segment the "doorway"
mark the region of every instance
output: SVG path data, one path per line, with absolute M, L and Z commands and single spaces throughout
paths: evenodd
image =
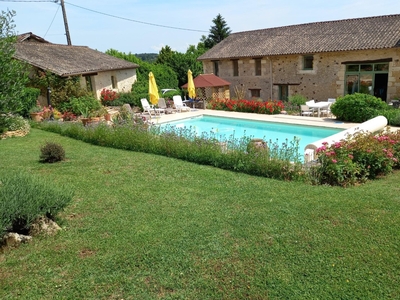
M 279 100 L 287 101 L 288 99 L 288 85 L 279 85 Z
M 388 74 L 383 73 L 377 73 L 376 75 L 375 73 L 375 77 L 374 84 L 375 82 L 374 89 L 374 96 L 381 98 L 382 100 L 386 102 L 387 98 L 387 92 L 388 78 Z

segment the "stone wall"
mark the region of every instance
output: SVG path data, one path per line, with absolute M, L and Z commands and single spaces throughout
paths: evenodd
M 124 70 L 120 70 L 104 72 L 99 73 L 96 75 L 92 76 L 92 86 L 96 93 L 97 98 L 100 99 L 100 94 L 102 89 L 104 88 L 116 91 L 117 92 L 130 92 L 132 88 L 133 83 L 137 80 L 136 69 L 128 69 Z M 112 88 L 111 76 L 116 77 L 117 85 L 115 89 Z M 85 77 L 81 77 L 81 85 L 85 87 L 86 85 Z
M 260 89 L 260 95 L 263 100 L 279 98 L 279 85 L 289 84 L 289 96 L 296 93 L 300 93 L 309 99 L 322 100 L 339 97 L 345 95 L 345 66 L 344 62 L 349 62 L 374 61 L 382 59 L 392 59 L 389 63 L 389 72 L 387 92 L 387 101 L 400 96 L 400 49 L 394 48 L 390 49 L 338 52 L 320 53 L 314 54 L 314 61 L 313 70 L 303 70 L 303 55 L 288 55 L 265 57 L 261 59 L 262 72 L 260 77 L 255 75 L 255 59 L 249 58 L 243 58 L 238 61 L 239 71 L 239 76 L 233 76 L 233 65 L 231 60 L 219 60 L 219 72 L 218 76 L 231 83 L 230 90 L 231 96 L 235 98 L 234 86 L 243 86 L 246 91 L 246 98 L 251 98 L 250 89 Z M 203 70 L 205 74 L 209 73 L 213 73 L 213 61 L 203 61 Z

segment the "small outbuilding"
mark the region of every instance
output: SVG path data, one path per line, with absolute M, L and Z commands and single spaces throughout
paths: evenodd
M 230 82 L 227 81 L 213 74 L 201 74 L 193 79 L 196 91 L 196 99 L 202 101 L 221 99 L 230 99 L 230 89 L 229 91 Z M 187 89 L 187 84 L 182 86 L 183 89 Z

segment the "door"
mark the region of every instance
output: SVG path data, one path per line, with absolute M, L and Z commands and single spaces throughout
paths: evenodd
M 279 85 L 279 100 L 287 101 L 288 99 L 288 85 Z
M 375 74 L 375 81 L 374 92 L 374 96 L 381 98 L 384 101 L 388 100 L 387 99 L 387 92 L 388 78 L 388 74 L 386 73 L 381 74 L 377 73 L 379 74 Z

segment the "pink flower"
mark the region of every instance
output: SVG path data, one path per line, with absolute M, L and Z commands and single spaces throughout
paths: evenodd
M 336 159 L 332 159 L 332 163 L 337 163 L 337 160 Z
M 347 156 L 351 159 L 353 159 L 355 157 L 351 154 L 350 154 Z

